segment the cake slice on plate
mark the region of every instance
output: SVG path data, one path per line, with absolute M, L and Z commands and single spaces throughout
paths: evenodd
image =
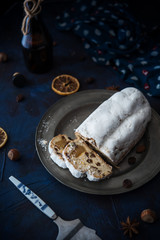
M 52 138 L 50 142 L 49 143 L 48 149 L 50 154 L 51 159 L 60 167 L 63 168 L 67 168 L 64 160 L 62 156 L 62 152 L 65 147 L 70 141 L 70 139 L 64 134 L 60 134 Z
M 76 139 L 74 140 L 69 142 L 64 149 L 62 154 L 65 161 L 66 165 L 73 176 L 77 178 L 88 176 L 86 177 L 91 181 L 98 181 L 102 179 L 104 179 L 108 177 L 112 174 L 112 166 L 108 164 L 94 151 L 81 139 Z

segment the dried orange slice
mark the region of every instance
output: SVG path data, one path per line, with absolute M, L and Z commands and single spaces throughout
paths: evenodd
M 0 148 L 2 148 L 5 144 L 6 143 L 8 138 L 7 134 L 4 130 L 4 129 L 0 127 Z
M 57 76 L 53 79 L 51 87 L 53 91 L 60 95 L 69 95 L 74 93 L 78 91 L 80 84 L 78 80 L 74 77 L 70 75 L 65 74 Z

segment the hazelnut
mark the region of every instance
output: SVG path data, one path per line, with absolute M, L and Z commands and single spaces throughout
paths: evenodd
M 6 53 L 2 52 L 0 52 L 0 62 L 6 62 L 8 59 L 8 57 Z
M 20 158 L 20 154 L 18 150 L 16 149 L 10 149 L 8 153 L 8 158 L 11 160 L 15 161 L 19 159 Z
M 146 209 L 142 211 L 141 214 L 141 220 L 148 223 L 153 223 L 156 219 L 157 218 L 156 215 L 155 211 L 154 211 L 150 209 Z

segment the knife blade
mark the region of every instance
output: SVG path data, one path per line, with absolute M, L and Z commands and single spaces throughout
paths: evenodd
M 58 235 L 56 239 L 57 240 L 102 240 L 96 234 L 95 230 L 89 228 L 83 225 L 80 219 L 70 220 L 72 221 L 67 221 L 63 219 L 56 215 L 56 214 L 41 198 L 32 191 L 25 185 L 13 176 L 10 176 L 9 179 L 18 189 L 21 193 L 31 201 L 37 208 L 54 221 L 58 227 Z

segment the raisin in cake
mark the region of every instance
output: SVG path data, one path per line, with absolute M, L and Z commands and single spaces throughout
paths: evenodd
M 86 176 L 91 181 L 98 181 L 105 178 L 110 176 L 112 172 L 112 166 L 108 164 L 96 153 L 90 148 L 88 146 L 83 140 L 79 139 L 75 139 L 75 140 L 68 143 L 64 149 L 63 153 L 63 157 L 65 160 L 66 165 L 71 173 L 74 177 L 78 178 Z
M 64 134 L 60 134 L 56 136 L 52 138 L 52 139 L 49 143 L 48 149 L 50 154 L 51 159 L 59 166 L 63 168 L 67 168 L 64 160 L 62 156 L 62 152 L 64 148 L 70 141 L 70 139 Z
M 105 101 L 92 113 L 89 116 L 75 131 L 75 135 L 80 138 L 91 144 L 92 147 L 99 151 L 103 154 L 115 165 L 119 164 L 122 160 L 141 138 L 145 131 L 147 125 L 151 118 L 151 108 L 147 100 L 141 92 L 135 88 L 130 87 L 116 93 L 107 100 Z

